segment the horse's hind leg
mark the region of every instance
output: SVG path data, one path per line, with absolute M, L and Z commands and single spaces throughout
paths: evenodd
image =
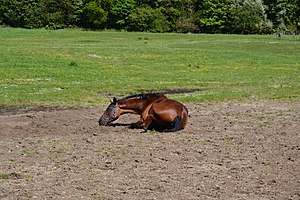
M 163 130 L 163 132 L 173 132 L 178 131 L 183 129 L 183 125 L 182 118 L 178 116 L 173 120 L 172 124 L 171 122 L 171 127 L 173 128 Z

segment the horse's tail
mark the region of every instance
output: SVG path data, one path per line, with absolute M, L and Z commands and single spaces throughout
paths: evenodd
M 168 129 L 166 129 L 162 132 L 173 132 L 178 131 L 183 129 L 183 122 L 181 117 L 179 116 L 177 116 L 173 121 L 171 124 L 171 127 L 173 128 Z

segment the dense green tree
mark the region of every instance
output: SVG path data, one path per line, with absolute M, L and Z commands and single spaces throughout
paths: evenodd
M 272 20 L 272 21 L 274 25 L 275 31 L 284 31 L 299 32 L 300 24 L 300 5 L 299 0 L 264 0 L 264 3 L 267 7 L 267 12 L 266 10 L 269 19 Z
M 244 33 L 248 34 L 253 33 L 270 33 L 272 29 L 272 23 L 268 20 L 267 19 L 265 11 L 265 6 L 264 6 L 262 1 L 260 0 L 236 0 L 231 6 L 230 10 L 229 21 L 228 25 L 231 29 L 230 31 L 234 33 Z
M 228 14 L 230 6 L 233 2 L 233 0 L 201 0 L 203 1 L 199 1 L 199 18 L 198 22 L 200 27 L 200 31 L 206 33 L 220 33 L 224 32 L 225 29 L 226 31 L 226 23 L 228 20 Z
M 196 11 L 197 9 L 197 5 L 195 1 L 191 0 L 181 0 L 180 3 L 177 4 L 177 8 L 180 12 L 180 16 L 176 19 L 176 30 L 177 32 L 186 33 L 190 32 L 195 33 L 199 32 L 199 29 L 197 21 L 199 19 Z
M 92 2 L 87 3 L 83 9 L 83 26 L 90 28 L 98 29 L 103 28 L 105 23 L 107 22 L 108 12 L 103 9 L 99 3 L 100 2 L 94 1 L 90 1 Z
M 300 32 L 300 9 L 299 0 L 190 0 L 0 0 L 0 25 L 6 25 L 14 27 L 33 28 L 45 27 L 50 29 L 54 29 L 77 26 L 94 29 L 104 29 L 108 28 L 120 30 L 137 31 L 166 32 L 180 32 L 185 33 L 189 32 L 200 33 L 243 33 L 252 34 L 288 31 L 289 32 Z
M 54 0 L 41 0 L 42 14 L 43 19 L 46 27 L 52 29 L 56 29 L 68 27 L 76 25 L 79 21 L 81 16 L 82 2 L 81 0 L 58 0 L 60 1 Z
M 44 25 L 41 13 L 42 13 L 42 11 L 39 0 L 1 0 L 0 3 L 0 23 L 8 25 L 13 27 L 32 28 L 38 28 L 43 26 Z
M 162 1 L 165 1 L 163 0 L 135 0 L 137 4 L 138 7 L 145 7 L 149 6 L 153 8 L 157 8 L 161 7 L 161 5 Z
M 164 16 L 160 9 L 154 9 L 150 7 L 137 7 L 129 16 L 129 23 L 128 30 L 133 31 L 140 31 L 161 32 L 167 32 L 169 29 L 169 23 Z
M 161 0 L 160 5 L 161 11 L 165 17 L 169 24 L 170 31 L 176 31 L 176 23 L 180 16 L 182 16 L 182 13 L 180 9 L 179 2 L 180 0 Z
M 118 0 L 114 6 L 113 5 L 112 9 L 113 19 L 114 17 L 115 28 L 120 29 L 125 29 L 128 27 L 129 23 L 129 16 L 136 6 L 136 4 L 135 0 Z
M 97 29 L 113 28 L 112 22 L 113 20 L 112 13 L 112 9 L 117 0 L 85 0 L 83 3 L 82 13 L 81 18 L 81 26 L 86 28 Z

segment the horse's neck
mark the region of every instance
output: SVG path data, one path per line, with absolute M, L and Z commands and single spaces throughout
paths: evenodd
M 129 113 L 134 114 L 141 114 L 143 106 L 144 106 L 144 102 L 143 102 L 140 100 L 135 100 L 137 99 L 133 100 L 129 99 L 119 106 L 121 110 L 121 114 L 125 114 Z
M 164 96 L 156 96 L 158 97 L 154 97 L 147 99 L 129 99 L 125 101 L 122 105 L 120 105 L 121 110 L 121 114 L 131 113 L 134 114 L 142 114 L 145 108 L 154 102 L 160 99 L 162 99 L 167 98 Z

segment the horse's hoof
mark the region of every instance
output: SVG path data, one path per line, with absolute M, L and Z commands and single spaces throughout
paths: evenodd
M 146 129 L 142 129 L 144 130 L 140 133 L 147 133 L 149 131 Z

